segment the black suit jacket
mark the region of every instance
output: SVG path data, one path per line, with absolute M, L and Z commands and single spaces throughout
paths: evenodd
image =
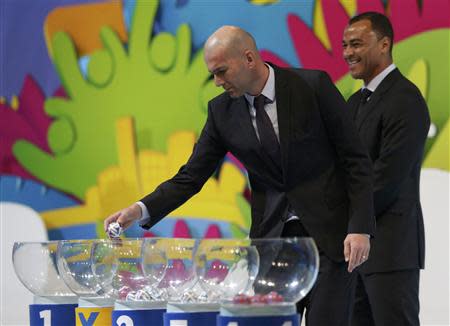
M 241 161 L 247 169 L 252 193 L 252 222 L 250 234 L 251 238 L 264 237 L 280 237 L 288 204 L 299 215 L 304 226 L 323 252 L 335 261 L 343 261 L 343 241 L 347 233 L 374 233 L 372 191 L 372 172 L 370 160 L 360 141 L 344 100 L 325 72 L 299 69 L 282 69 L 274 66 L 275 74 L 275 89 L 282 160 L 282 172 L 272 163 L 262 149 L 254 130 L 245 97 L 231 98 L 226 92 L 209 101 L 207 121 L 188 161 L 173 178 L 162 184 L 151 194 L 142 199 L 151 214 L 151 220 L 143 227 L 150 227 L 201 189 L 203 185 L 215 170 L 228 150 Z
M 427 105 L 417 87 L 403 76 L 396 68 L 380 83 L 361 112 L 356 119 L 356 113 L 361 94 L 359 90 L 348 99 L 351 112 L 354 117 L 360 136 L 368 151 L 374 165 L 374 205 L 376 217 L 377 229 L 371 247 L 370 259 L 360 268 L 364 272 L 382 272 L 414 268 L 424 268 L 424 228 L 419 193 L 419 184 L 421 164 L 426 139 L 430 123 Z

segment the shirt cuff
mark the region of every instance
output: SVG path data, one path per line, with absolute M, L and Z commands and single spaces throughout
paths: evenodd
M 150 214 L 145 204 L 140 201 L 136 202 L 136 203 L 141 209 L 141 217 L 138 221 L 138 223 L 141 227 L 150 223 Z

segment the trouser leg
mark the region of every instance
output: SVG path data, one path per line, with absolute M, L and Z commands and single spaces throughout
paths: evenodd
M 420 308 L 419 301 L 419 287 L 420 269 L 406 270 L 362 275 L 363 280 L 370 304 L 374 321 L 376 326 L 389 326 L 393 325 L 404 326 L 420 326 L 419 315 Z

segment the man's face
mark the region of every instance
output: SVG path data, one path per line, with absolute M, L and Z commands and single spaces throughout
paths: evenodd
M 389 43 L 386 37 L 378 39 L 377 35 L 372 29 L 370 20 L 363 20 L 354 23 L 346 27 L 343 36 L 343 56 L 348 65 L 351 76 L 356 79 L 363 79 L 366 85 L 367 84 L 384 69 L 385 56 L 389 54 Z
M 249 79 L 248 68 L 247 68 L 245 55 L 240 56 L 235 53 L 231 53 L 224 48 L 218 47 L 219 48 L 209 49 L 205 51 L 205 61 L 208 69 L 213 75 L 216 86 L 221 87 L 232 97 L 236 98 L 248 91 Z

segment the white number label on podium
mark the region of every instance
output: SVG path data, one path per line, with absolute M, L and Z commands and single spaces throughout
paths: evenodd
M 123 315 L 123 316 L 118 317 L 116 322 L 118 326 L 121 326 L 123 324 L 126 326 L 134 326 L 133 320 L 128 316 Z
M 188 326 L 187 320 L 171 320 L 170 322 L 170 326 Z
M 44 311 L 40 311 L 39 314 L 40 318 L 44 320 L 44 326 L 51 326 L 51 311 L 49 310 L 42 310 Z

